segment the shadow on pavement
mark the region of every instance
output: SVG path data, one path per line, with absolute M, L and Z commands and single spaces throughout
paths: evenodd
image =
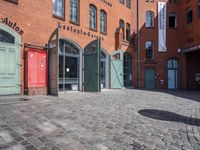
M 187 124 L 196 126 L 200 126 L 200 119 L 187 117 L 187 116 L 180 115 L 172 112 L 162 110 L 148 109 L 142 109 L 144 110 L 139 110 L 138 113 L 143 116 L 148 117 L 150 118 L 159 120 L 164 121 L 179 122 Z
M 176 90 L 159 90 L 155 89 L 157 90 L 153 90 L 139 89 L 145 91 L 159 92 L 175 96 L 177 97 L 186 99 L 195 101 L 200 102 L 200 91 L 192 91 Z

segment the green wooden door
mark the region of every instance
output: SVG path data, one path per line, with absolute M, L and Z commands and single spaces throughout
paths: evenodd
M 123 53 L 125 53 L 121 50 L 120 50 L 113 52 L 111 56 L 111 88 L 114 89 L 119 89 L 123 87 L 124 87 L 123 71 Z
M 99 92 L 101 91 L 100 82 L 100 68 L 101 64 L 100 60 L 101 56 L 100 57 L 101 53 L 100 52 L 101 48 L 100 44 L 100 40 L 95 40 L 88 44 L 84 50 L 84 91 L 89 92 Z
M 3 25 L 0 24 L 0 95 L 20 94 L 20 86 L 21 88 L 20 79 L 20 36 L 16 33 L 7 27 Z
M 154 69 L 153 68 L 149 68 L 145 70 L 145 88 L 148 89 L 155 89 L 156 87 L 155 78 L 156 74 Z
M 48 94 L 56 96 L 58 96 L 59 76 L 59 54 L 58 56 L 59 50 L 59 28 L 57 28 L 52 34 L 48 42 Z

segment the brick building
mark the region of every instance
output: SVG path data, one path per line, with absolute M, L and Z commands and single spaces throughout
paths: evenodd
M 37 0 L 33 1 L 19 0 L 0 0 L 0 16 L 1 20 L 0 25 L 0 63 L 0 95 L 15 94 L 23 93 L 28 91 L 32 92 L 36 87 L 39 91 L 45 90 L 37 86 L 33 88 L 26 85 L 28 72 L 27 71 L 26 52 L 31 51 L 44 51 L 49 50 L 49 55 L 51 55 L 55 52 L 58 57 L 49 57 L 49 62 L 47 70 L 48 74 L 48 84 L 58 91 L 75 90 L 85 91 L 90 90 L 95 86 L 98 90 L 102 88 L 114 88 L 131 87 L 152 89 L 156 88 L 161 89 L 199 89 L 199 82 L 195 81 L 198 79 L 200 71 L 198 66 L 199 62 L 199 56 L 200 30 L 198 30 L 200 20 L 199 9 L 199 0 L 186 0 L 182 1 L 174 0 L 85 0 L 49 0 L 43 1 Z M 165 18 L 166 22 L 166 47 L 165 51 L 159 51 L 159 23 L 158 2 L 165 2 L 166 14 Z M 50 51 L 50 45 L 54 45 L 49 40 L 52 34 L 58 27 L 59 37 L 52 42 L 58 41 L 56 44 L 57 52 Z M 32 82 L 40 82 L 38 77 Z

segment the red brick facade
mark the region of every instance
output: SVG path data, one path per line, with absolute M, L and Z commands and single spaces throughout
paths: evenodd
M 199 28 L 200 24 L 200 19 L 197 15 L 197 6 L 198 0 L 177 0 L 177 3 L 172 4 L 167 0 L 162 0 L 163 1 L 167 2 L 167 52 L 162 53 L 158 51 L 158 17 L 157 19 L 158 9 L 157 2 L 161 0 L 133 0 L 131 2 L 131 8 L 126 7 L 126 2 L 123 6 L 118 0 L 80 0 L 80 24 L 78 25 L 74 24 L 69 21 L 69 0 L 65 0 L 65 18 L 64 20 L 53 17 L 52 12 L 52 0 L 36 0 L 32 1 L 22 0 L 18 0 L 18 5 L 5 1 L 0 1 L 0 14 L 1 22 L 6 18 L 18 27 L 19 29 L 14 28 L 21 36 L 22 41 L 21 52 L 21 82 L 22 86 L 21 91 L 24 92 L 24 71 L 23 67 L 24 59 L 24 44 L 27 43 L 44 46 L 46 45 L 51 34 L 58 25 L 58 23 L 66 28 L 61 30 L 61 38 L 71 39 L 79 45 L 83 50 L 85 46 L 97 37 L 101 37 L 102 41 L 102 47 L 109 53 L 115 51 L 117 46 L 121 45 L 119 48 L 130 53 L 132 57 L 133 83 L 134 87 L 143 88 L 145 87 L 145 69 L 153 67 L 156 71 L 156 88 L 161 89 L 167 89 L 167 60 L 174 58 L 179 62 L 178 81 L 178 89 L 187 89 L 187 69 L 186 65 L 187 61 L 187 54 L 183 54 L 178 51 L 178 49 L 183 49 L 192 46 L 200 44 L 200 32 Z M 129 23 L 131 26 L 131 34 L 134 38 L 133 45 L 123 39 L 121 43 L 119 38 L 117 41 L 116 34 L 117 29 L 119 26 L 119 20 L 123 18 L 124 24 Z M 89 4 L 94 4 L 97 9 L 97 31 L 93 31 L 89 29 Z M 145 59 L 146 55 L 145 50 L 145 43 L 148 39 L 154 42 L 154 61 L 148 61 Z M 100 33 L 100 10 L 104 10 L 107 14 L 107 34 Z M 149 10 L 154 11 L 154 27 L 150 28 L 145 28 L 145 13 Z M 170 12 L 177 13 L 177 28 L 173 29 L 168 27 L 168 16 Z M 191 6 L 193 9 L 193 22 L 188 25 L 185 20 L 186 16 L 186 9 Z M 77 33 L 77 30 L 82 30 L 82 32 L 86 32 L 86 35 Z M 136 37 L 139 28 L 140 38 Z M 69 30 L 65 29 L 69 26 Z M 139 45 L 137 44 L 139 40 Z

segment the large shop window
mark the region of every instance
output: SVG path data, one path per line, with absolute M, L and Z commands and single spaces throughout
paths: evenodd
M 15 43 L 15 39 L 14 36 L 13 36 L 9 33 L 1 29 L 0 30 L 0 42 L 9 43 L 14 44 Z
M 187 23 L 188 24 L 192 23 L 193 19 L 193 13 L 192 8 L 189 8 L 187 11 L 186 15 Z
M 131 38 L 129 37 L 131 37 L 130 33 L 131 35 L 131 27 L 129 23 L 127 23 L 126 26 L 126 40 L 129 42 L 131 42 Z
M 154 52 L 153 48 L 154 50 L 153 42 L 151 41 L 147 41 L 146 44 L 146 59 L 149 60 L 153 60 L 154 58 Z
M 53 15 L 56 17 L 63 19 L 65 18 L 65 6 L 64 8 L 65 4 L 65 0 L 53 0 Z
M 125 31 L 124 33 L 125 27 L 124 26 L 124 22 L 121 18 L 120 23 L 120 28 L 122 29 L 123 35 L 123 40 L 125 38 L 124 35 Z
M 170 13 L 169 16 L 169 27 L 172 28 L 177 28 L 177 20 L 176 13 Z
M 147 11 L 146 14 L 146 27 L 154 27 L 154 13 L 151 11 Z
M 90 7 L 90 29 L 95 30 L 97 30 L 97 11 L 96 6 L 95 6 L 91 4 Z
M 101 10 L 100 13 L 100 32 L 103 33 L 107 33 L 107 15 L 105 11 L 103 10 Z
M 70 0 L 70 21 L 75 22 L 73 23 L 79 24 L 80 20 L 79 21 L 80 8 L 79 10 L 80 5 L 80 1 L 78 0 Z

